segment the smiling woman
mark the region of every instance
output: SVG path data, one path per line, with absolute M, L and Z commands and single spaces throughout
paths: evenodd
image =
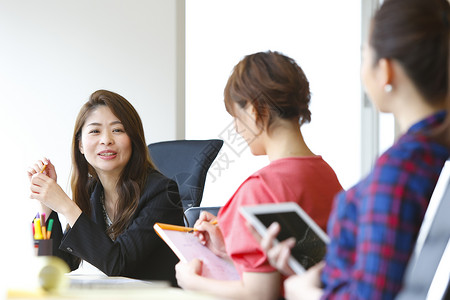
M 156 235 L 151 226 L 156 222 L 160 222 L 183 225 L 183 212 L 176 183 L 159 173 L 150 159 L 144 136 L 142 122 L 134 107 L 123 97 L 110 91 L 100 90 L 93 93 L 88 101 L 81 109 L 76 120 L 72 144 L 72 159 L 73 169 L 71 182 L 73 201 L 64 192 L 56 182 L 57 178 L 54 165 L 47 159 L 40 160 L 28 169 L 28 174 L 31 184 L 31 198 L 37 199 L 41 205 L 41 211 L 54 220 L 54 228 L 52 234 L 54 248 L 53 254 L 62 258 L 67 262 L 72 270 L 78 268 L 81 258 L 95 266 L 108 275 L 124 276 L 142 279 L 163 280 L 174 282 L 174 266 L 178 260 L 173 253 Z M 62 214 L 68 222 L 67 230 L 63 233 L 57 212 Z
M 80 152 L 84 155 L 89 164 L 94 168 L 99 176 L 112 176 L 117 177 L 130 159 L 132 150 L 130 138 L 126 133 L 123 125 L 107 106 L 100 106 L 91 112 L 83 127 L 81 138 L 79 145 Z

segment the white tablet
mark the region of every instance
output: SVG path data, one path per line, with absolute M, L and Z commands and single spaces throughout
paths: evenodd
M 278 242 L 294 236 L 296 240 L 296 245 L 292 248 L 289 264 L 293 271 L 300 274 L 323 259 L 326 252 L 326 247 L 329 242 L 329 237 L 307 214 L 297 203 L 291 202 L 282 203 L 266 204 L 252 206 L 244 206 L 240 208 L 240 212 L 257 231 L 260 235 L 264 236 L 269 226 L 274 222 L 279 222 L 281 230 L 277 237 Z

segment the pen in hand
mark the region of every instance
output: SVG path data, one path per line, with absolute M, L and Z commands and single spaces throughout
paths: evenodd
M 163 229 L 170 230 L 185 232 L 190 233 L 195 232 L 193 231 L 198 231 L 198 229 L 194 228 L 177 225 L 168 224 L 162 223 L 155 223 Z M 209 223 L 216 226 L 217 222 L 216 219 L 211 222 Z
M 208 223 L 212 224 L 210 225 L 216 225 L 218 223 L 217 218 L 212 221 Z M 198 231 L 198 229 L 194 228 L 187 228 L 191 230 L 187 231 L 190 233 L 193 233 L 194 231 Z
M 47 164 L 44 164 L 43 168 L 41 169 L 40 173 L 43 173 L 45 170 L 47 166 Z

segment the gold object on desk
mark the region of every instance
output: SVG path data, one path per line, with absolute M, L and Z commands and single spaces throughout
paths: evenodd
M 61 291 L 67 288 L 68 280 L 65 274 L 71 271 L 68 266 L 62 259 L 54 256 L 42 256 L 38 258 L 40 262 L 38 277 L 39 285 L 44 291 L 53 292 Z

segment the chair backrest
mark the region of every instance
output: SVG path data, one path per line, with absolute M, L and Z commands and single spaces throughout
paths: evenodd
M 178 140 L 153 143 L 148 145 L 151 158 L 161 173 L 175 181 L 178 185 L 179 190 L 184 209 L 191 207 L 199 206 L 201 202 L 207 173 L 211 165 L 218 154 L 224 142 L 218 139 L 212 139 L 210 140 Z
M 188 227 L 193 227 L 200 214 L 202 211 L 206 211 L 211 213 L 216 216 L 217 216 L 218 212 L 221 207 L 222 206 L 215 206 L 213 207 L 193 207 L 189 208 L 184 212 L 185 214 L 185 226 Z
M 450 162 L 447 161 L 442 171 L 432 196 L 422 224 L 419 233 L 415 247 L 405 273 L 403 288 L 398 295 L 397 299 L 405 300 L 426 299 L 448 299 L 449 295 L 448 288 L 450 273 L 450 219 L 449 215 L 450 209 Z

